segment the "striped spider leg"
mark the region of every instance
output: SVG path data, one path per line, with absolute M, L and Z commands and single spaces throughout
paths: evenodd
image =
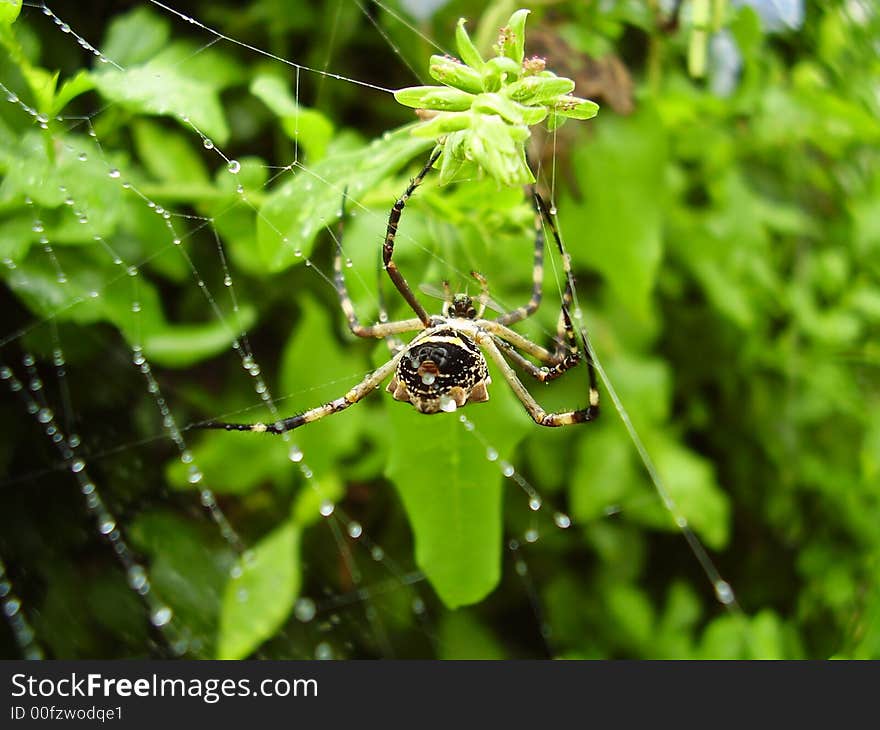
M 508 362 L 508 358 L 542 382 L 560 376 L 582 359 L 568 311 L 572 298 L 572 275 L 560 238 L 542 200 L 535 194 L 536 218 L 532 296 L 527 304 L 488 320 L 483 317 L 489 301 L 486 277 L 473 272 L 481 288 L 476 307 L 470 295 L 447 292 L 441 315 L 430 316 L 418 300 L 393 260 L 395 239 L 404 207 L 440 154 L 436 152 L 391 208 L 382 249 L 383 268 L 415 314 L 414 318 L 365 326 L 360 323 L 349 295 L 343 272 L 341 239 L 344 199 L 334 257 L 334 282 L 350 331 L 358 337 L 389 339 L 408 332 L 417 333 L 408 344 L 391 340 L 392 358 L 340 398 L 275 423 L 237 424 L 210 421 L 197 426 L 207 428 L 280 434 L 348 408 L 376 388 L 391 375 L 387 389 L 396 400 L 408 402 L 421 413 L 452 412 L 463 405 L 488 401 L 490 380 L 485 350 L 534 421 L 543 426 L 561 426 L 590 421 L 598 414 L 598 397 L 592 365 L 587 358 L 591 382 L 588 407 L 559 413 L 547 413 L 529 393 Z M 542 295 L 544 240 L 543 226 L 546 219 L 563 257 L 566 283 L 554 353 L 512 330 L 508 325 L 529 317 L 538 308 Z M 519 349 L 543 363 L 544 367 L 535 366 Z

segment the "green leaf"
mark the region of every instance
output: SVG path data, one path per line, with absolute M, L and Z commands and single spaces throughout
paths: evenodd
M 538 104 L 548 102 L 561 95 L 569 94 L 575 87 L 574 81 L 566 78 L 561 78 L 551 74 L 550 76 L 528 76 L 508 86 L 505 91 L 513 100 L 524 104 Z
M 618 583 L 609 587 L 604 599 L 611 621 L 616 624 L 622 640 L 634 647 L 646 647 L 650 645 L 654 629 L 654 618 L 653 607 L 645 592 L 632 585 L 624 583 Z
M 14 262 L 22 260 L 32 244 L 39 235 L 33 231 L 33 221 L 27 217 L 21 216 L 0 221 L 0 258 L 10 260 Z
M 405 88 L 394 92 L 395 99 L 400 103 L 409 107 L 442 111 L 463 111 L 469 109 L 475 97 L 470 93 L 453 88 L 433 86 L 418 86 Z
M 737 615 L 728 614 L 715 619 L 704 631 L 699 652 L 704 658 L 719 659 L 753 659 L 774 660 L 790 658 L 784 637 L 782 620 L 771 610 L 763 610 L 755 616 Z
M 190 77 L 183 68 L 151 61 L 145 65 L 122 71 L 113 68 L 92 74 L 96 87 L 102 95 L 130 110 L 139 113 L 172 117 L 178 119 L 188 118 L 196 127 L 214 143 L 224 145 L 229 137 L 229 130 L 220 101 L 218 87 Z
M 582 120 L 586 120 L 595 117 L 598 113 L 599 105 L 592 101 L 571 96 L 561 96 L 553 101 L 553 108 L 555 113 L 564 117 Z
M 256 321 L 256 309 L 251 305 L 243 304 L 236 315 L 223 320 L 213 319 L 205 323 L 167 325 L 144 337 L 143 344 L 145 352 L 150 359 L 159 364 L 169 367 L 185 368 L 227 350 L 241 331 L 249 329 Z
M 170 35 L 170 24 L 167 19 L 146 7 L 138 7 L 126 14 L 116 18 L 110 23 L 108 32 L 101 46 L 102 53 L 112 61 L 123 67 L 127 67 L 144 63 L 161 51 L 167 45 Z
M 506 25 L 506 32 L 503 36 L 503 44 L 502 53 L 513 60 L 520 66 L 524 59 L 525 37 L 525 24 L 530 10 L 526 9 L 519 9 L 511 16 Z
M 64 82 L 53 99 L 51 111 L 52 116 L 58 115 L 73 99 L 82 94 L 92 90 L 95 82 L 87 70 L 80 70 L 77 74 Z
M 478 93 L 483 90 L 483 75 L 473 68 L 448 57 L 435 55 L 430 58 L 429 72 L 431 77 L 440 82 L 463 92 Z M 399 102 L 409 106 L 414 106 L 396 97 L 399 92 L 395 92 L 395 96 Z M 434 108 L 429 106 L 424 108 Z
M 626 440 L 626 435 L 622 428 L 615 429 L 601 427 L 580 442 L 573 469 L 573 477 L 569 489 L 572 516 L 578 524 L 587 523 L 603 519 L 607 513 L 615 512 L 626 505 L 627 497 L 641 480 L 634 461 L 631 446 Z
M 294 333 L 285 346 L 281 361 L 280 391 L 285 397 L 283 408 L 286 414 L 298 413 L 339 397 L 363 378 L 370 369 L 358 343 L 341 344 L 334 334 L 344 320 L 341 311 L 333 308 L 332 314 L 309 296 L 301 296 L 298 301 L 301 316 Z M 357 452 L 368 415 L 365 411 L 369 406 L 367 402 L 362 402 L 341 413 L 323 419 L 295 432 L 292 436 L 293 440 L 302 450 L 305 460 L 316 475 L 315 482 L 321 499 L 332 499 L 333 495 L 323 487 L 324 478 L 338 473 L 340 464 L 344 458 Z
M 572 168 L 578 172 L 580 189 L 586 194 L 581 202 L 565 194 L 559 202 L 561 230 L 568 233 L 566 241 L 570 253 L 579 266 L 592 268 L 601 272 L 616 295 L 632 312 L 646 319 L 650 316 L 651 294 L 662 253 L 662 219 L 665 202 L 663 194 L 667 147 L 660 119 L 649 107 L 643 106 L 639 114 L 628 118 L 604 117 L 597 126 L 597 134 L 590 145 L 579 147 L 572 158 Z
M 665 486 L 681 514 L 687 519 L 690 526 L 710 548 L 720 550 L 726 546 L 729 538 L 731 511 L 729 498 L 717 483 L 711 463 L 686 447 L 667 439 L 655 440 L 649 441 L 649 448 Z M 670 529 L 674 529 L 670 515 L 663 509 L 664 514 L 657 518 Z M 647 512 L 639 511 L 634 515 L 639 519 L 647 517 Z
M 207 48 L 203 44 L 186 41 L 175 41 L 160 50 L 151 60 L 151 63 L 162 67 L 183 67 L 188 78 L 197 80 L 219 91 L 246 81 L 248 74 L 244 67 L 232 56 L 215 47 Z
M 193 460 L 204 478 L 196 483 L 190 482 L 191 468 L 177 457 L 168 462 L 165 472 L 169 484 L 176 489 L 185 490 L 201 489 L 207 483 L 216 494 L 246 494 L 261 486 L 272 484 L 282 486 L 292 483 L 294 475 L 288 456 L 288 448 L 280 439 L 262 434 L 256 434 L 242 438 L 230 438 L 226 432 L 211 432 L 200 433 L 198 441 L 194 438 L 192 448 Z M 247 411 L 243 414 L 236 414 L 235 418 L 249 418 L 252 411 Z M 220 413 L 212 412 L 211 417 L 220 417 Z
M 300 529 L 293 521 L 287 521 L 260 541 L 239 560 L 223 591 L 217 647 L 217 659 L 240 659 L 248 656 L 266 640 L 275 634 L 289 615 L 301 586 L 301 571 L 299 557 Z
M 283 128 L 287 136 L 303 148 L 310 162 L 314 163 L 323 158 L 334 131 L 332 122 L 323 114 L 300 104 L 291 96 L 289 84 L 281 77 L 273 74 L 263 73 L 254 78 L 250 86 L 250 92 L 259 99 L 275 114 L 281 119 Z
M 471 114 L 464 112 L 438 112 L 435 116 L 413 129 L 413 135 L 429 139 L 435 139 L 457 131 L 467 129 L 471 124 L 474 118 Z M 445 152 L 443 156 L 447 156 Z
M 20 12 L 21 6 L 21 0 L 0 0 L 0 25 L 11 25 L 17 18 Z
M 21 67 L 21 71 L 27 82 L 34 96 L 36 108 L 47 115 L 52 108 L 58 80 L 60 75 L 58 71 L 51 71 L 35 66 L 28 65 Z
M 440 658 L 447 660 L 497 660 L 509 658 L 504 649 L 490 629 L 485 625 L 472 613 L 464 609 L 444 613 L 440 626 L 438 646 L 440 651 Z
M 457 24 L 455 34 L 457 50 L 462 61 L 468 66 L 478 71 L 482 70 L 484 62 L 478 50 L 471 40 L 465 26 L 467 22 L 465 18 L 460 18 Z
M 499 93 L 485 93 L 474 97 L 472 107 L 475 113 L 497 115 L 511 125 L 534 124 L 539 122 L 546 117 L 547 112 L 545 108 L 527 107 L 509 99 Z
M 479 602 L 496 586 L 499 580 L 502 548 L 501 501 L 505 481 L 500 466 L 512 457 L 514 447 L 522 436 L 533 424 L 501 376 L 494 372 L 489 403 L 469 405 L 459 413 L 420 414 L 408 403 L 388 402 L 388 410 L 391 439 L 394 444 L 386 472 L 400 494 L 414 533 L 417 564 L 425 573 L 444 604 L 451 608 Z M 497 461 L 487 459 L 487 447 L 479 437 L 464 428 L 460 414 L 472 421 L 481 437 L 497 451 Z
M 57 219 L 66 230 L 51 230 L 53 243 L 59 240 L 90 241 L 94 235 L 106 235 L 112 232 L 120 217 L 122 191 L 119 184 L 108 176 L 108 163 L 95 152 L 94 144 L 83 136 L 57 134 L 54 155 L 50 156 L 41 134 L 31 130 L 23 136 L 12 158 L 8 159 L 4 178 L 0 186 L 0 200 L 31 198 L 35 203 L 46 208 L 58 208 L 62 211 L 71 211 L 74 207 L 86 216 L 86 224 L 69 212 L 61 212 Z M 64 205 L 68 199 L 74 201 L 74 205 Z
M 377 139 L 359 149 L 325 158 L 309 169 L 300 171 L 270 194 L 261 209 L 257 222 L 257 239 L 258 249 L 266 269 L 271 272 L 279 271 L 301 262 L 311 254 L 316 235 L 326 226 L 337 220 L 344 189 L 352 199 L 357 199 L 419 152 L 430 146 L 424 141 L 411 136 L 407 127 L 382 139 Z
M 232 552 L 228 545 L 214 546 L 218 534 L 207 525 L 200 525 L 169 512 L 146 512 L 138 516 L 127 530 L 133 545 L 150 558 L 149 579 L 158 596 L 172 608 L 176 624 L 189 633 L 189 655 L 201 658 L 213 658 L 220 607 L 219 598 L 234 560 Z
M 186 184 L 206 184 L 210 178 L 200 154 L 192 147 L 193 134 L 188 136 L 171 131 L 161 125 L 147 119 L 135 119 L 132 125 L 135 143 L 139 158 L 150 173 L 158 180 L 172 182 L 177 185 Z

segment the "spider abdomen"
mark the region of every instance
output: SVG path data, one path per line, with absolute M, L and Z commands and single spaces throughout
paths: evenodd
M 486 386 L 490 382 L 485 359 L 477 344 L 465 334 L 452 328 L 439 328 L 427 331 L 418 337 L 408 346 L 387 389 L 395 399 L 409 402 L 420 412 L 428 414 L 443 411 L 450 412 L 470 402 L 484 402 L 489 399 Z

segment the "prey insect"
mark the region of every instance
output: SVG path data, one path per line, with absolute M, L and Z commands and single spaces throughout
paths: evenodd
M 542 198 L 534 192 L 535 216 L 534 254 L 531 299 L 524 305 L 491 318 L 484 317 L 490 301 L 486 279 L 476 271 L 472 273 L 482 289 L 477 297 L 452 292 L 446 284 L 443 291 L 444 304 L 440 315 L 428 315 L 393 260 L 395 241 L 404 207 L 438 158 L 436 152 L 390 210 L 382 252 L 383 268 L 416 317 L 364 326 L 360 323 L 347 289 L 342 266 L 342 239 L 343 211 L 334 259 L 334 283 L 351 332 L 362 338 L 387 338 L 393 357 L 338 399 L 275 422 L 246 424 L 210 421 L 197 424 L 201 428 L 280 434 L 345 410 L 390 379 L 387 389 L 395 400 L 407 402 L 422 413 L 452 412 L 468 404 L 488 401 L 490 380 L 486 355 L 493 363 L 536 424 L 551 427 L 564 426 L 593 420 L 598 414 L 599 399 L 595 372 L 588 353 L 584 356 L 571 321 L 570 310 L 574 295 L 570 265 L 554 222 Z M 554 347 L 551 351 L 509 328 L 537 311 L 542 298 L 545 222 L 558 246 L 566 279 Z M 523 385 L 511 362 L 542 383 L 561 376 L 583 360 L 587 363 L 589 382 L 588 406 L 564 412 L 546 412 Z M 409 332 L 418 332 L 407 345 L 397 338 Z M 535 365 L 526 355 L 542 363 Z

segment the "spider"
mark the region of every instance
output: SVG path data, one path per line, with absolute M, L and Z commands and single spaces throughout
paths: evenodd
M 569 311 L 573 298 L 571 267 L 553 220 L 541 196 L 532 191 L 536 211 L 532 294 L 528 303 L 491 319 L 483 318 L 489 301 L 487 281 L 480 273 L 471 272 L 482 288 L 476 302 L 466 294 L 452 294 L 444 282 L 446 295 L 441 315 L 430 316 L 415 295 L 393 260 L 395 238 L 405 205 L 431 169 L 440 152 L 436 152 L 391 208 L 382 250 L 383 268 L 417 317 L 365 326 L 359 322 L 346 286 L 342 263 L 342 228 L 344 217 L 344 199 L 334 260 L 334 283 L 351 332 L 363 338 L 386 338 L 393 357 L 342 396 L 327 403 L 273 423 L 230 423 L 209 421 L 197 425 L 201 428 L 280 434 L 344 410 L 362 399 L 391 375 L 387 389 L 395 400 L 408 402 L 424 415 L 453 411 L 468 404 L 488 401 L 491 381 L 484 352 L 488 354 L 536 424 L 553 427 L 592 421 L 598 414 L 599 399 L 594 368 L 589 356 L 585 358 L 589 374 L 589 405 L 583 409 L 548 414 L 531 395 L 512 368 L 509 360 L 542 383 L 559 377 L 582 359 Z M 545 220 L 555 240 L 562 258 L 566 280 L 553 353 L 508 327 L 534 314 L 542 298 Z M 397 336 L 409 332 L 419 333 L 406 345 Z M 539 367 L 520 353 L 519 349 L 545 365 Z

